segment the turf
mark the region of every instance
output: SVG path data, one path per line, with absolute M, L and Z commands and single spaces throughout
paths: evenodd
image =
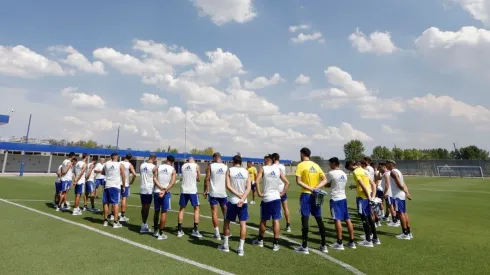
M 413 198 L 408 204 L 414 238 L 411 242 L 398 240 L 394 237 L 401 229 L 385 227 L 377 228 L 383 245 L 370 249 L 359 247 L 355 250 L 335 251 L 330 248 L 329 255 L 358 269 L 365 274 L 487 274 L 490 264 L 483 260 L 490 249 L 490 218 L 487 210 L 490 187 L 487 179 L 422 178 L 408 177 L 406 181 Z M 205 274 L 209 272 L 192 266 L 49 217 L 43 216 L 0 201 L 0 218 L 2 222 L 0 229 L 0 258 L 1 274 L 51 274 L 57 271 L 82 273 L 131 272 L 164 272 L 168 274 Z M 69 213 L 55 212 L 48 202 L 18 200 L 52 200 L 54 190 L 53 177 L 35 177 L 11 178 L 1 177 L 0 182 L 0 198 L 12 200 L 35 209 L 71 220 L 171 253 L 236 274 L 256 274 L 260 273 L 277 274 L 311 274 L 315 273 L 352 274 L 346 269 L 316 254 L 298 255 L 291 249 L 295 246 L 285 241 L 280 241 L 281 251 L 275 252 L 271 251 L 272 240 L 267 236 L 265 248 L 254 247 L 249 243 L 256 237 L 257 231 L 249 229 L 244 257 L 238 257 L 234 252 L 238 244 L 238 226 L 232 224 L 231 253 L 222 253 L 216 249 L 220 242 L 211 238 L 213 230 L 210 218 L 201 218 L 200 229 L 204 236 L 203 240 L 195 240 L 188 236 L 193 222 L 191 215 L 186 215 L 184 223 L 187 235 L 180 239 L 175 236 L 176 212 L 170 212 L 168 219 L 168 240 L 158 241 L 149 235 L 139 235 L 140 217 L 138 181 L 133 185 L 127 215 L 131 220 L 122 229 L 102 228 L 102 215 L 86 213 L 82 216 L 73 216 Z M 298 208 L 299 188 L 293 184 L 288 193 L 293 233 L 282 232 L 283 236 L 299 241 L 301 235 Z M 354 191 L 348 191 L 348 200 L 357 235 L 361 235 L 362 226 L 355 214 Z M 335 233 L 327 205 L 324 205 L 324 213 L 327 229 L 327 243 L 335 242 Z M 313 218 L 310 223 L 310 247 L 316 248 L 321 241 Z M 259 204 L 249 206 L 250 216 L 249 225 L 257 227 L 259 222 Z M 201 215 L 210 216 L 208 203 L 201 198 Z M 172 190 L 172 207 L 177 210 L 178 187 Z M 74 195 L 70 190 L 70 201 Z M 96 200 L 97 208 L 101 202 Z M 192 212 L 190 206 L 187 211 Z

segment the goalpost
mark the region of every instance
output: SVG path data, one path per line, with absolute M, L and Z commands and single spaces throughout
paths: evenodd
M 474 177 L 482 178 L 484 177 L 483 172 L 481 166 L 452 166 L 446 165 L 444 166 L 437 166 L 437 170 L 438 176 L 443 177 L 469 177 L 476 178 Z

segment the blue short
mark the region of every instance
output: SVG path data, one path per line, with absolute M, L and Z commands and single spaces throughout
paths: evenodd
M 274 220 L 279 220 L 282 218 L 281 207 L 281 201 L 282 200 L 279 199 L 268 202 L 266 202 L 262 201 L 260 206 L 261 220 L 267 221 L 271 219 Z
M 285 195 L 281 197 L 281 202 L 283 202 L 287 201 L 288 197 L 287 198 L 287 194 L 283 194 Z
M 227 208 L 226 215 L 225 219 L 229 221 L 235 222 L 237 218 L 237 216 L 240 222 L 245 221 L 247 221 L 249 217 L 248 210 L 248 204 L 244 203 L 241 208 L 236 205 L 238 204 L 233 204 L 229 202 L 227 204 Z
M 72 181 L 61 181 L 60 190 L 60 192 L 68 192 L 66 191 L 70 190 L 72 183 Z
M 394 198 L 390 196 L 388 196 L 385 200 L 387 205 L 394 205 Z
M 61 191 L 61 183 L 60 181 L 56 181 L 55 184 L 55 190 L 56 194 L 60 193 Z
M 227 197 L 221 198 L 213 197 L 209 196 L 208 199 L 211 206 L 215 206 L 219 204 L 220 206 L 224 206 L 227 205 Z
M 152 202 L 152 198 L 153 198 L 152 194 L 140 194 L 140 200 L 142 205 L 151 204 Z
M 120 196 L 120 189 L 113 187 L 112 188 L 108 188 L 104 189 L 103 196 L 102 200 L 103 204 L 119 204 Z
M 357 196 L 356 201 L 357 209 L 359 214 L 362 215 L 366 216 L 370 216 L 372 212 L 372 208 L 371 207 L 368 199 L 365 199 L 358 197 Z
M 171 193 L 167 192 L 166 192 L 164 196 L 161 199 L 159 195 L 161 193 L 154 193 L 154 207 L 155 211 L 158 211 L 165 212 L 171 209 Z
M 200 205 L 199 202 L 198 194 L 180 194 L 180 196 L 179 205 L 182 207 L 186 207 L 188 202 L 191 201 L 191 205 L 194 207 L 196 207 Z
M 88 194 L 95 192 L 95 182 L 91 181 L 87 181 L 85 184 L 85 192 Z
M 394 207 L 396 212 L 402 213 L 406 213 L 406 201 L 398 198 L 395 198 Z
M 97 188 L 102 185 L 103 187 L 105 184 L 105 180 L 103 179 L 96 179 L 95 182 L 95 188 Z
M 75 194 L 80 195 L 80 194 L 84 194 L 84 184 L 76 184 L 75 187 Z
M 382 190 L 378 190 L 377 188 L 376 193 L 376 197 L 382 199 L 383 199 L 384 195 L 384 191 Z
M 343 200 L 336 200 L 338 201 L 330 200 L 330 208 L 332 219 L 337 221 L 345 221 L 350 219 L 350 218 L 347 205 L 347 200 L 345 199 L 341 199 Z
M 126 198 L 130 196 L 130 186 L 125 186 L 124 191 L 121 195 Z
M 308 217 L 311 215 L 315 217 L 322 217 L 322 211 L 321 206 L 317 206 L 315 201 L 315 197 L 313 194 L 303 193 L 302 193 L 300 197 L 300 211 L 302 216 L 304 216 Z
M 256 190 L 256 186 L 255 182 L 252 182 L 251 185 L 251 191 L 255 191 Z

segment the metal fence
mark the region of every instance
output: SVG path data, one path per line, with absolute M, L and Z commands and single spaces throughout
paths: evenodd
M 396 167 L 405 175 L 432 176 L 464 177 L 481 177 L 482 175 L 485 177 L 490 177 L 490 160 L 396 160 Z M 324 171 L 329 171 L 329 164 L 327 160 L 325 160 L 318 163 Z M 345 161 L 341 161 L 342 165 Z

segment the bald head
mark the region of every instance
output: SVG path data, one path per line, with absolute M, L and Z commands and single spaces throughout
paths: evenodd
M 195 159 L 193 157 L 189 157 L 189 158 L 188 162 L 191 163 L 195 163 Z

